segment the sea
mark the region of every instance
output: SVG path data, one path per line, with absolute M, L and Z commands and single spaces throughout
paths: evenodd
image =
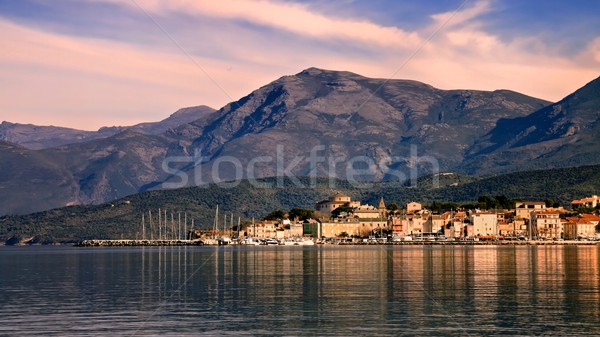
M 557 336 L 600 335 L 600 246 L 353 246 L 300 246 L 109 247 L 99 248 L 80 248 L 65 246 L 0 247 L 0 336 L 221 336 L 225 335 L 280 336 L 515 336 L 548 335 Z

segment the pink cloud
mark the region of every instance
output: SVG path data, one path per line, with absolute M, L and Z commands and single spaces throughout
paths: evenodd
M 0 34 L 3 40 L 3 51 L 0 56 L 0 120 L 69 126 L 93 130 L 104 125 L 124 125 L 163 118 L 180 107 L 205 104 L 218 108 L 281 76 L 295 73 L 310 66 L 350 71 L 371 77 L 386 78 L 392 76 L 420 81 L 445 89 L 465 88 L 486 90 L 509 89 L 546 99 L 558 100 L 599 75 L 600 61 L 600 38 L 593 40 L 583 52 L 573 57 L 561 55 L 550 46 L 545 46 L 533 36 L 524 36 L 508 42 L 484 30 L 479 16 L 494 10 L 490 1 L 475 2 L 458 11 L 434 15 L 432 25 L 419 31 L 409 32 L 396 27 L 389 27 L 365 20 L 351 20 L 313 12 L 308 6 L 274 1 L 251 2 L 239 0 L 231 2 L 93 0 L 119 4 L 144 16 L 136 2 L 159 22 L 168 22 L 176 12 L 199 18 L 209 16 L 217 19 L 217 24 L 207 27 L 199 20 L 184 31 L 169 32 L 175 41 L 161 34 L 164 44 L 146 45 L 53 33 L 0 19 Z M 199 49 L 193 43 L 201 38 L 200 31 L 218 46 L 219 54 L 187 51 Z M 232 23 L 242 21 L 271 28 L 268 32 Z M 438 33 L 406 63 L 410 55 L 438 28 Z M 175 48 L 175 42 L 183 48 Z

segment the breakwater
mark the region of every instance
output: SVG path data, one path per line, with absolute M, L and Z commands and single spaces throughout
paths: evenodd
M 204 245 L 204 242 L 201 240 L 83 240 L 75 244 L 76 247 L 101 247 L 124 246 L 195 246 Z

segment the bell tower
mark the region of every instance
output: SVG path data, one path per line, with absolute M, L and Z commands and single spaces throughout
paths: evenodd
M 381 197 L 378 207 L 380 218 L 386 218 L 387 216 L 387 210 L 384 201 L 383 197 Z

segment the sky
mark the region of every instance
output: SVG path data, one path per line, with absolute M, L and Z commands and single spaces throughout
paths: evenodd
M 350 71 L 368 77 L 417 80 L 442 89 L 512 90 L 552 101 L 559 100 L 600 75 L 600 0 L 569 1 L 555 0 L 442 0 L 420 1 L 388 0 L 208 0 L 0 0 L 0 121 L 62 126 L 95 131 L 102 126 L 127 125 L 164 119 L 179 108 L 200 105 L 219 108 L 282 76 L 296 74 L 309 67 Z

